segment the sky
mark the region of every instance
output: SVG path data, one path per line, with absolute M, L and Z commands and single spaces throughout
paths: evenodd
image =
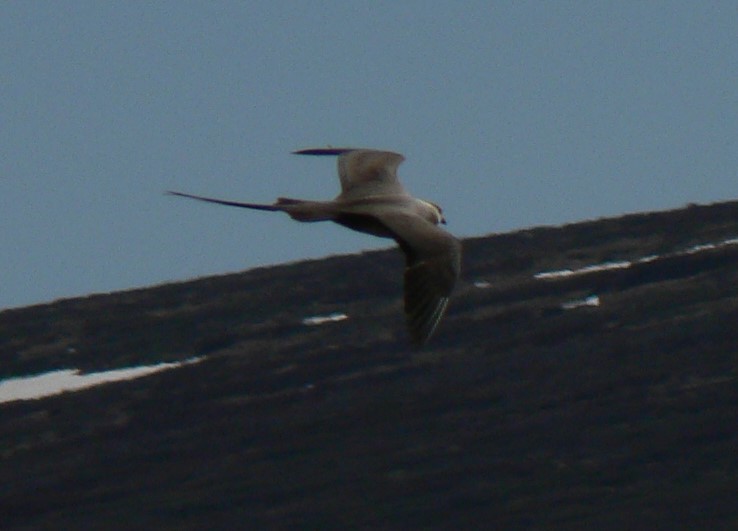
M 393 242 L 355 233 L 331 224 L 298 224 L 284 215 L 215 206 L 164 195 L 167 189 L 236 200 L 270 203 L 280 196 L 327 200 L 339 193 L 333 158 L 290 155 L 295 149 L 330 146 L 383 148 L 406 155 L 399 176 L 413 195 L 442 204 L 450 232 L 466 237 L 738 198 L 738 4 L 732 1 L 595 2 L 266 1 L 52 2 L 0 2 L 0 310 L 66 298 L 162 284 L 268 265 L 391 246 Z

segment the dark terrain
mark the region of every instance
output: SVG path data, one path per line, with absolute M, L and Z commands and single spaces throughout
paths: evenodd
M 401 252 L 393 250 L 330 258 L 138 290 L 67 300 L 0 313 L 0 378 L 70 368 L 95 371 L 203 356 L 202 362 L 143 378 L 38 400 L 0 404 L 0 529 L 75 529 L 738 529 L 738 242 L 694 251 L 693 246 L 738 238 L 738 203 L 732 202 L 466 240 L 463 279 L 435 336 L 424 349 L 411 348 L 401 319 Z M 630 260 L 633 265 L 565 277 L 535 278 L 535 273 Z M 346 312 L 347 320 L 315 326 L 302 325 L 303 317 Z M 601 305 L 563 310 L 562 304 L 597 295 Z

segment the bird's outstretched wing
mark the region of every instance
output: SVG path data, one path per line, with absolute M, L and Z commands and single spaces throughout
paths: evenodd
M 392 152 L 367 149 L 341 148 L 315 148 L 295 151 L 294 154 L 313 155 L 338 155 L 338 171 L 342 192 L 336 199 L 340 201 L 358 199 L 379 195 L 408 195 L 397 178 L 397 169 L 404 159 L 402 155 Z
M 404 301 L 407 324 L 413 340 L 418 344 L 423 344 L 430 338 L 444 314 L 451 294 L 460 273 L 461 253 L 461 243 L 452 235 L 435 225 L 415 215 L 400 213 L 384 214 L 379 219 L 393 234 L 406 256 L 406 267 L 404 277 Z

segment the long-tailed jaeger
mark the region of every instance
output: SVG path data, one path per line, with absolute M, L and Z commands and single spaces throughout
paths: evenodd
M 398 180 L 397 169 L 404 157 L 397 153 L 367 149 L 339 148 L 302 149 L 293 153 L 303 155 L 338 155 L 338 171 L 342 191 L 333 201 L 314 201 L 280 198 L 272 205 L 248 203 L 217 199 L 177 192 L 167 192 L 170 194 L 223 205 L 268 211 L 286 212 L 292 219 L 303 222 L 331 221 L 357 231 L 396 240 L 406 257 L 406 267 L 404 275 L 404 305 L 408 328 L 414 342 L 422 345 L 432 335 L 445 311 L 451 294 L 460 272 L 461 242 L 437 225 L 446 223 L 440 207 L 433 203 L 410 196 Z

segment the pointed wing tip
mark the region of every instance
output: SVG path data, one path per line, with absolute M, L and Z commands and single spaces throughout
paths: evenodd
M 376 157 L 380 157 L 384 158 L 386 164 L 391 164 L 398 165 L 406 159 L 403 155 L 395 152 L 376 149 L 348 147 L 338 148 L 329 147 L 327 148 L 310 148 L 293 151 L 290 153 L 298 155 L 329 156 L 338 156 L 354 152 L 364 152 Z
M 309 149 L 304 149 L 293 151 L 292 150 L 292 154 L 303 155 L 333 156 L 338 155 L 356 150 L 356 148 L 307 148 Z
M 427 343 L 434 334 L 440 322 L 445 315 L 449 299 L 448 297 L 442 297 L 437 301 L 423 311 L 420 315 L 406 314 L 407 318 L 407 325 L 412 341 L 415 346 L 420 347 Z

